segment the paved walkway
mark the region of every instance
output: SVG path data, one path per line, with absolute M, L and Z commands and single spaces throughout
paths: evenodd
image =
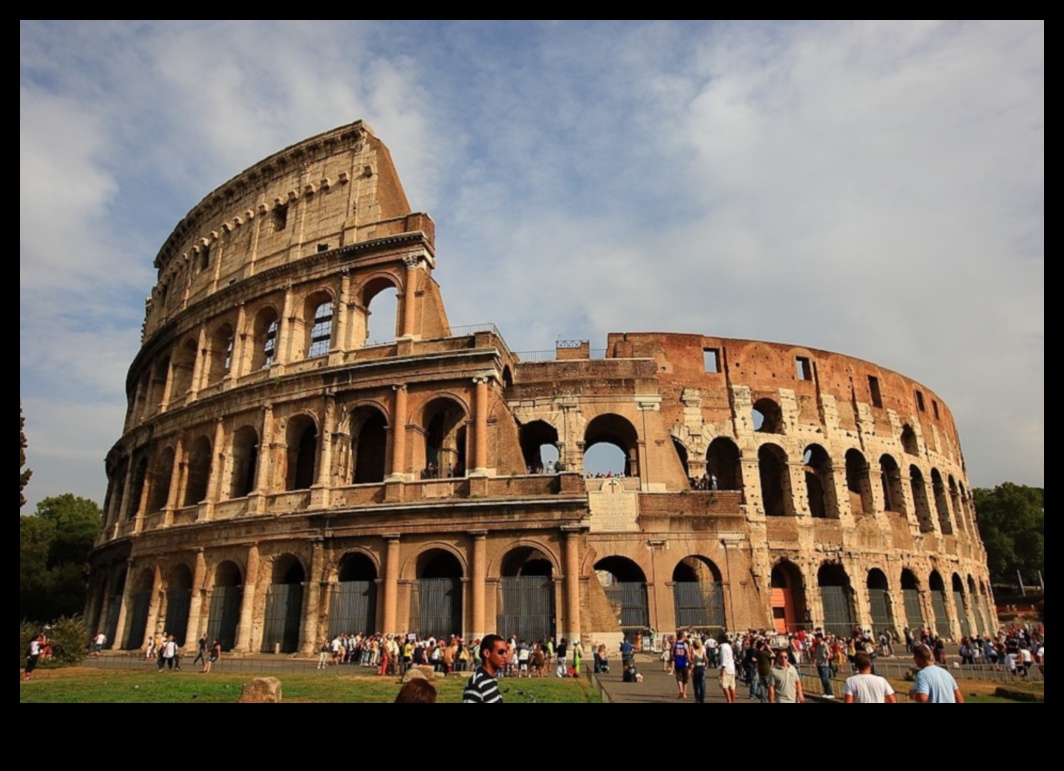
M 598 675 L 599 681 L 612 703 L 629 704 L 676 704 L 683 703 L 694 704 L 693 687 L 688 685 L 688 698 L 686 702 L 679 701 L 675 677 L 663 671 L 663 664 L 655 657 L 637 656 L 636 664 L 644 679 L 643 684 L 627 684 L 623 682 L 623 670 L 617 665 L 609 675 Z M 712 670 L 707 673 L 707 704 L 726 704 L 725 699 L 719 685 L 716 671 Z M 737 703 L 759 703 L 749 700 L 749 687 L 740 684 L 737 693 Z M 621 664 L 618 659 L 614 663 Z

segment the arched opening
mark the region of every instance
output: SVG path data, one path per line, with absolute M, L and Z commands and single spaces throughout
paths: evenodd
M 549 558 L 539 550 L 531 547 L 522 547 L 510 551 L 503 560 L 498 596 L 499 608 L 496 628 L 500 634 L 530 643 L 554 639 L 557 631 L 557 623 L 553 566 Z
M 954 605 L 957 616 L 962 637 L 970 637 L 972 633 L 971 626 L 968 617 L 964 583 L 960 576 L 955 574 L 952 580 L 952 585 Z
M 880 461 L 880 465 L 885 511 L 907 516 L 903 486 L 903 479 L 900 467 L 891 455 L 883 455 Z
M 205 437 L 200 437 L 193 445 L 188 457 L 187 466 L 187 481 L 183 507 L 195 506 L 207 500 L 212 464 L 212 449 L 211 442 Z
M 352 481 L 355 485 L 383 483 L 386 475 L 388 431 L 387 419 L 379 410 L 365 406 L 355 411 L 351 418 L 352 456 L 353 475 Z
M 556 465 L 560 457 L 558 451 L 559 438 L 557 430 L 551 425 L 543 421 L 535 421 L 528 424 L 520 426 L 519 435 L 523 458 L 526 468 L 530 474 L 551 473 L 556 470 Z
M 949 638 L 952 634 L 952 628 L 947 609 L 948 605 L 945 585 L 943 577 L 936 571 L 931 574 L 929 581 L 929 587 L 931 592 L 932 604 L 935 616 L 934 627 L 937 634 L 942 637 Z
M 194 371 L 198 353 L 196 340 L 188 339 L 174 351 L 172 358 L 172 386 L 170 390 L 171 402 L 181 399 L 189 394 L 192 388 Z
M 229 374 L 232 368 L 235 336 L 233 328 L 230 324 L 224 324 L 216 330 L 211 339 L 209 353 L 209 366 L 208 383 L 212 385 L 219 383 Z
M 368 284 L 363 294 L 363 306 L 366 310 L 366 347 L 394 343 L 400 333 L 399 298 L 396 286 L 387 278 L 378 278 Z
M 685 559 L 678 564 L 673 573 L 674 597 L 677 625 L 679 630 L 692 629 L 715 636 L 726 630 L 726 620 L 724 588 L 719 569 L 712 561 L 700 556 L 693 556 Z
M 917 437 L 913 428 L 909 425 L 905 425 L 902 430 L 901 441 L 904 452 L 909 455 L 914 456 L 919 456 L 919 447 Z
M 919 522 L 921 533 L 934 533 L 934 528 L 924 475 L 915 465 L 910 467 L 910 481 L 916 515 Z
M 946 488 L 942 477 L 940 473 L 937 469 L 933 469 L 931 475 L 933 492 L 941 530 L 944 535 L 954 535 L 954 529 L 950 513 L 949 502 L 946 495 Z
M 504 389 L 509 390 L 513 388 L 514 382 L 513 372 L 510 366 L 505 366 L 503 370 L 502 380 Z
M 151 376 L 149 382 L 148 393 L 145 416 L 146 418 L 159 413 L 162 407 L 162 403 L 165 393 L 165 387 L 170 367 L 170 357 L 168 355 L 162 357 L 153 364 Z
M 339 582 L 333 590 L 330 605 L 330 639 L 334 639 L 342 634 L 355 635 L 373 635 L 376 630 L 377 606 L 377 589 L 378 571 L 372 560 L 364 554 L 353 553 L 347 555 L 341 560 L 339 568 Z
M 869 593 L 873 630 L 876 635 L 895 631 L 895 623 L 887 576 L 881 570 L 874 569 L 869 572 L 867 586 Z
M 468 435 L 466 423 L 466 414 L 463 408 L 451 399 L 439 398 L 430 403 L 425 411 L 426 450 L 425 467 L 421 476 L 425 479 L 465 478 L 467 471 L 467 445 Z
M 874 513 L 874 506 L 869 466 L 863 455 L 858 450 L 849 450 L 846 455 L 846 468 L 847 488 L 851 509 L 855 516 L 869 515 Z
M 124 594 L 127 577 L 126 571 L 124 569 L 117 575 L 112 577 L 106 591 L 106 617 L 102 619 L 104 626 L 104 632 L 108 640 L 110 649 L 119 649 L 123 646 L 117 638 L 122 599 Z
M 318 434 L 317 428 L 313 420 L 307 416 L 299 416 L 290 421 L 287 431 L 287 458 L 286 491 L 310 490 L 316 481 Z
M 824 633 L 845 639 L 853 636 L 857 628 L 856 617 L 853 604 L 854 594 L 849 577 L 840 564 L 826 564 L 819 571 L 818 580 L 824 612 Z
M 291 555 L 287 555 L 276 560 L 273 567 L 273 582 L 267 589 L 262 653 L 272 653 L 276 650 L 284 654 L 296 653 L 299 649 L 301 621 L 304 593 L 305 571 L 300 561 Z
M 134 469 L 128 492 L 128 497 L 125 501 L 125 508 L 119 511 L 119 521 L 127 521 L 135 516 L 139 512 L 148 476 L 148 459 L 142 455 L 139 460 L 134 460 Z M 116 477 L 124 483 L 128 460 L 120 466 L 119 471 L 122 476 Z M 149 508 L 153 500 L 151 496 L 148 501 Z
M 902 588 L 905 611 L 908 626 L 913 632 L 915 638 L 919 639 L 921 630 L 925 628 L 926 624 L 920 594 L 920 584 L 915 574 L 909 570 L 904 570 L 902 574 Z
M 980 603 L 980 599 L 977 585 L 973 576 L 968 576 L 968 596 L 970 605 L 978 627 L 971 632 L 975 635 L 983 635 L 990 634 L 991 630 L 988 627 L 984 613 Z
M 411 620 L 417 619 L 418 625 L 417 633 L 420 639 L 436 638 L 446 640 L 453 636 L 463 636 L 463 599 L 462 588 L 463 568 L 457 557 L 445 550 L 430 550 L 419 557 L 417 567 L 417 580 L 412 597 Z
M 636 636 L 649 630 L 650 626 L 650 619 L 646 576 L 640 567 L 630 560 L 619 557 L 609 557 L 598 562 L 594 568 L 598 579 L 604 590 L 624 634 L 634 641 Z
M 585 470 L 595 473 L 632 478 L 640 478 L 638 447 L 639 440 L 638 433 L 632 424 L 624 418 L 617 415 L 609 414 L 600 416 L 591 421 L 585 432 Z M 600 446 L 610 447 L 619 452 L 597 450 Z M 619 465 L 623 456 L 623 466 Z
M 154 579 L 152 571 L 146 570 L 141 573 L 135 585 L 129 617 L 129 630 L 124 649 L 129 650 L 138 650 L 143 647 L 148 633 L 147 624 L 152 599 Z
M 833 464 L 825 449 L 818 445 L 808 447 L 804 454 L 804 466 L 808 500 L 811 516 L 816 519 L 838 518 L 838 511 L 835 500 L 834 489 Z
M 193 577 L 191 571 L 184 565 L 175 568 L 171 573 L 167 582 L 166 598 L 167 608 L 165 620 L 165 630 L 174 637 L 176 644 L 180 647 L 186 646 L 193 586 Z
M 175 458 L 174 448 L 166 447 L 159 456 L 152 474 L 152 482 L 149 494 L 147 513 L 155 513 L 163 511 L 167 506 L 169 501 Z M 136 511 L 140 503 L 140 495 L 135 499 L 131 501 L 131 511 Z M 144 465 L 146 470 L 146 460 L 141 460 Z M 143 487 L 143 476 L 139 487 Z
M 780 435 L 784 434 L 784 424 L 782 410 L 778 403 L 770 399 L 760 399 L 753 405 L 753 425 L 756 433 Z
M 772 593 L 771 597 L 774 627 L 777 634 L 791 634 L 806 628 L 809 617 L 806 600 L 804 581 L 800 570 L 790 562 L 783 561 L 773 569 L 771 577 Z
M 687 450 L 683 443 L 676 437 L 672 437 L 673 446 L 682 467 L 684 471 L 684 475 L 687 479 L 692 481 L 689 459 L 689 455 Z
M 744 490 L 741 462 L 741 453 L 738 447 L 732 440 L 722 437 L 714 440 L 710 445 L 707 455 L 707 468 L 709 473 L 711 487 L 718 490 L 735 492 Z
M 224 562 L 216 569 L 214 585 L 212 589 L 207 631 L 208 641 L 218 641 L 224 651 L 231 651 L 236 647 L 238 626 L 240 622 L 240 617 L 243 595 L 243 580 L 240 568 L 234 562 Z
M 948 480 L 949 499 L 956 522 L 961 530 L 968 532 L 968 523 L 964 508 L 962 504 L 960 493 L 954 478 L 951 475 Z
M 259 438 L 256 430 L 249 426 L 244 426 L 236 432 L 234 436 L 231 455 L 232 471 L 230 486 L 230 499 L 236 499 L 247 497 L 255 491 L 259 450 Z
M 759 451 L 759 471 L 763 506 L 767 517 L 785 517 L 794 515 L 789 466 L 786 453 L 776 445 L 763 445 Z
M 306 307 L 307 330 L 306 349 L 306 359 L 312 359 L 328 356 L 332 347 L 335 307 L 332 297 L 326 293 L 318 293 L 313 295 L 308 299 Z
M 265 307 L 256 316 L 253 336 L 254 344 L 252 364 L 252 371 L 256 372 L 264 369 L 268 369 L 276 362 L 280 322 L 277 311 L 271 307 Z

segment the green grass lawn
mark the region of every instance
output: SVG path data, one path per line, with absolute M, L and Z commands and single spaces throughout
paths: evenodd
M 182 674 L 147 672 L 112 672 L 93 670 L 57 670 L 41 672 L 38 679 L 20 685 L 20 703 L 166 704 L 171 703 L 236 703 L 249 676 Z M 391 678 L 349 678 L 330 675 L 281 675 L 284 703 L 392 703 L 400 689 L 398 681 Z M 503 680 L 501 687 L 506 703 L 601 703 L 598 695 L 585 680 Z M 466 678 L 453 677 L 443 681 L 436 681 L 440 703 L 460 703 Z

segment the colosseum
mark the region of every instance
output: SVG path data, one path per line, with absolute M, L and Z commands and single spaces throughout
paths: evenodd
M 324 637 L 344 632 L 480 637 L 492 631 L 536 641 L 554 636 L 614 646 L 622 636 L 687 629 L 892 630 L 926 627 L 950 638 L 993 629 L 996 617 L 958 434 L 949 408 L 932 390 L 902 375 L 848 356 L 790 345 L 683 334 L 610 334 L 603 352 L 582 341 L 560 343 L 550 352 L 514 353 L 494 325 L 451 326 L 436 282 L 435 222 L 411 210 L 387 148 L 362 121 L 310 139 L 267 158 L 210 194 L 181 221 L 156 257 L 158 280 L 147 303 L 141 348 L 128 373 L 125 431 L 108 456 L 104 529 L 93 553 L 87 620 L 119 649 L 138 649 L 149 635 L 169 630 L 184 644 L 205 633 L 236 653 L 311 653 Z M 604 446 L 620 460 L 612 473 L 586 473 L 585 458 Z

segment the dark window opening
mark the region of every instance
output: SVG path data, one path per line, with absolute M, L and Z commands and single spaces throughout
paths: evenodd
M 201 250 L 199 258 L 199 272 L 205 272 L 210 269 L 211 259 L 211 251 L 209 246 L 204 246 Z
M 279 321 L 273 320 L 267 328 L 266 337 L 263 346 L 264 361 L 261 369 L 269 369 L 273 364 L 276 357 L 277 339 L 279 327 Z
M 802 382 L 809 382 L 813 380 L 813 369 L 811 359 L 804 357 L 796 357 L 796 368 L 798 380 Z
M 879 379 L 873 376 L 868 377 L 869 387 L 872 405 L 877 408 L 883 408 L 883 402 Z
M 932 409 L 935 420 L 940 420 L 940 410 L 937 401 L 932 400 Z
M 280 232 L 286 229 L 288 222 L 288 204 L 283 204 L 274 208 L 273 213 L 273 223 L 275 232 Z
M 329 251 L 330 247 L 329 243 L 321 243 L 323 244 L 318 244 L 317 249 L 317 253 L 321 254 Z
M 924 394 L 918 390 L 916 392 L 916 398 L 917 406 L 920 412 L 926 412 L 926 407 Z

